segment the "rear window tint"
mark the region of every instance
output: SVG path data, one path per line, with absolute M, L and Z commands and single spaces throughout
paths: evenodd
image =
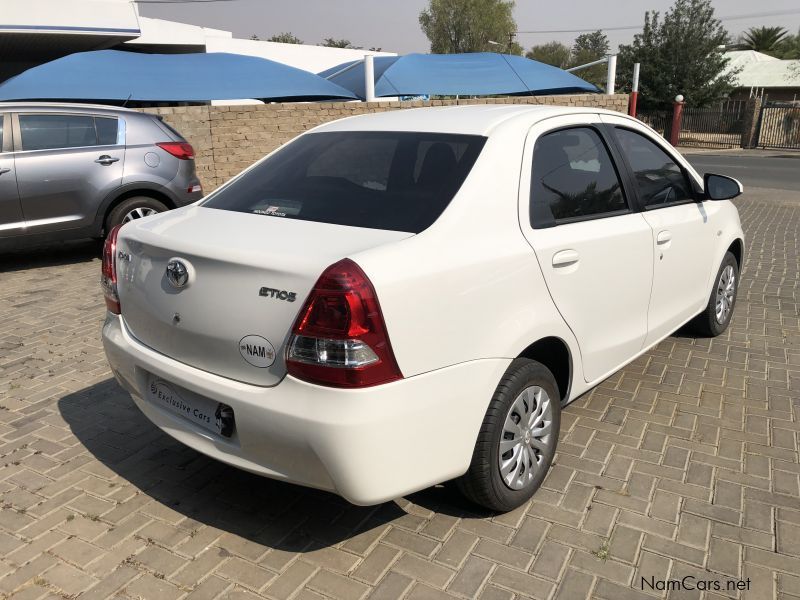
M 483 136 L 406 132 L 324 132 L 301 136 L 209 198 L 203 205 L 207 207 L 256 214 L 274 218 L 287 218 L 352 226 L 417 233 L 427 228 L 440 216 L 462 184 L 475 162 L 486 140 Z

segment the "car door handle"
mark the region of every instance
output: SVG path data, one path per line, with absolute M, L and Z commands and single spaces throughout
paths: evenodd
M 108 155 L 102 155 L 93 162 L 95 162 L 102 165 L 107 166 L 120 160 L 116 157 L 112 157 Z
M 573 250 L 562 250 L 555 254 L 552 259 L 552 266 L 557 267 L 563 267 L 575 264 L 579 261 L 579 255 L 577 251 Z
M 656 242 L 660 245 L 665 244 L 671 241 L 671 232 L 667 230 L 662 230 L 657 235 Z
M 0 168 L 0 175 L 1 175 L 10 171 L 12 169 L 8 168 Z

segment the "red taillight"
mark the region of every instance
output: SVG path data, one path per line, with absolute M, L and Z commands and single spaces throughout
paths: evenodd
M 105 300 L 108 311 L 114 314 L 121 314 L 121 309 L 117 289 L 116 250 L 118 233 L 122 225 L 118 225 L 111 229 L 111 230 L 106 238 L 103 249 L 102 258 L 101 283 L 104 292 Z
M 189 160 L 194 158 L 195 154 L 192 145 L 186 142 L 162 142 L 156 144 L 156 145 L 177 158 L 183 160 Z
M 325 270 L 313 288 L 294 325 L 287 352 L 287 369 L 292 376 L 317 384 L 345 388 L 367 387 L 402 379 L 402 375 L 396 362 L 376 294 L 372 284 L 358 265 L 349 259 L 344 259 Z

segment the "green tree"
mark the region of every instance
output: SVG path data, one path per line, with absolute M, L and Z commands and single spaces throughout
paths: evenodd
M 792 60 L 800 59 L 800 29 L 796 35 L 788 35 L 777 45 L 773 55 L 776 57 L 781 59 Z
M 668 108 L 677 94 L 683 94 L 689 106 L 696 107 L 705 106 L 724 97 L 731 91 L 736 73 L 728 71 L 724 73 L 728 60 L 719 46 L 726 43 L 728 37 L 719 20 L 714 17 L 714 10 L 709 0 L 677 0 L 661 20 L 657 12 L 646 12 L 643 31 L 635 36 L 632 44 L 620 47 L 618 63 L 619 68 L 618 81 L 630 83 L 633 64 L 637 62 L 641 63 L 640 82 L 641 104 L 642 108 Z
M 527 58 L 564 69 L 569 66 L 571 58 L 571 51 L 569 47 L 562 43 L 557 41 L 553 41 L 544 44 L 533 46 L 525 55 Z
M 303 44 L 304 42 L 296 36 L 290 32 L 284 32 L 272 36 L 266 41 L 274 42 L 292 44 Z
M 571 57 L 570 66 L 576 66 L 589 63 L 604 57 L 609 53 L 609 45 L 607 36 L 600 30 L 594 32 L 581 34 L 575 39 L 571 51 Z M 576 75 L 598 86 L 604 86 L 607 76 L 607 66 L 602 64 L 575 72 Z
M 432 53 L 501 52 L 512 54 L 521 54 L 522 48 L 513 40 L 517 27 L 513 15 L 514 2 L 510 0 L 430 0 L 428 8 L 420 12 L 419 19 L 422 30 L 429 39 Z M 489 44 L 493 42 L 499 45 Z
M 743 48 L 769 54 L 773 54 L 777 49 L 782 41 L 786 38 L 788 34 L 787 30 L 782 27 L 761 27 L 749 28 L 742 36 Z
M 342 48 L 351 49 L 355 48 L 348 39 L 342 39 L 326 38 L 321 45 L 322 46 L 336 48 Z

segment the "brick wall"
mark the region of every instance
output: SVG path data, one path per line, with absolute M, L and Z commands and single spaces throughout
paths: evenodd
M 269 152 L 301 133 L 322 123 L 359 114 L 428 106 L 480 104 L 539 104 L 600 107 L 623 112 L 627 110 L 628 95 L 607 95 L 586 94 L 580 95 L 517 97 L 490 99 L 416 101 L 408 102 L 377 102 L 287 103 L 252 105 L 171 107 L 143 109 L 147 112 L 163 116 L 164 120 L 183 134 L 195 148 L 197 171 L 206 192 L 212 190 Z

